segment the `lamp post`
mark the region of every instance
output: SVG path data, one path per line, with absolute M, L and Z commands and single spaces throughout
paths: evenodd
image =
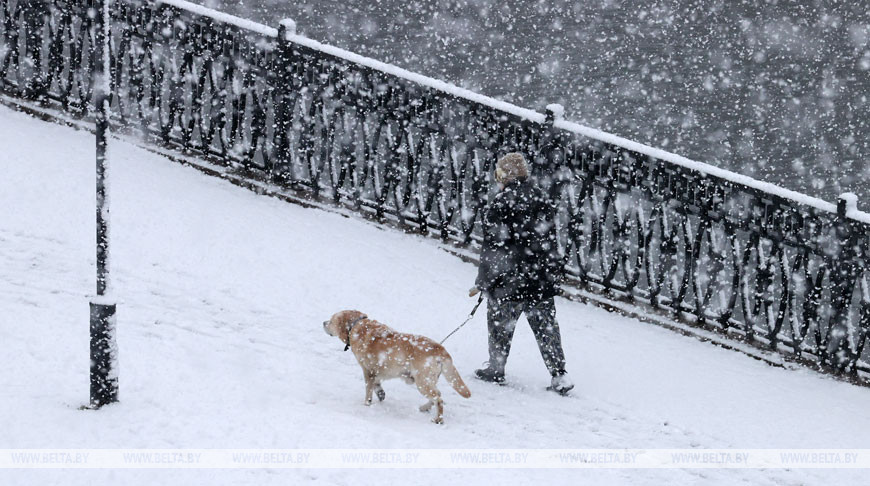
M 94 0 L 92 8 L 95 32 L 93 49 L 94 61 L 94 98 L 96 113 L 96 287 L 96 297 L 90 301 L 90 408 L 99 408 L 106 404 L 116 402 L 118 397 L 117 352 L 115 333 L 115 314 L 116 308 L 111 291 L 109 276 L 109 200 L 107 192 L 106 177 L 108 162 L 106 157 L 109 102 L 109 48 L 108 44 L 109 0 Z

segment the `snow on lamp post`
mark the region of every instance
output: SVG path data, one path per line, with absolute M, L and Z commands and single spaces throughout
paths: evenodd
M 115 332 L 115 318 L 116 306 L 112 299 L 109 275 L 109 202 L 106 180 L 108 162 L 106 157 L 109 102 L 109 24 L 109 0 L 95 0 L 91 11 L 93 15 L 95 32 L 93 49 L 94 61 L 93 81 L 96 116 L 96 244 L 97 293 L 90 303 L 90 408 L 98 408 L 118 400 L 117 351 Z

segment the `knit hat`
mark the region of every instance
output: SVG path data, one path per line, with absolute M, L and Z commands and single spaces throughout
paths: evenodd
M 528 177 L 529 173 L 527 164 L 522 154 L 514 152 L 515 153 L 508 153 L 497 161 L 495 175 L 496 181 L 504 185 L 507 185 L 515 181 L 520 181 L 524 180 Z

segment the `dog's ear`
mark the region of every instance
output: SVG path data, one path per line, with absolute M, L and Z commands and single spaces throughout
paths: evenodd
M 337 326 L 337 332 L 339 337 L 343 342 L 347 342 L 348 338 L 348 326 L 354 321 L 358 321 L 366 316 L 363 312 L 356 310 L 346 310 L 338 313 L 334 316 L 335 322 Z

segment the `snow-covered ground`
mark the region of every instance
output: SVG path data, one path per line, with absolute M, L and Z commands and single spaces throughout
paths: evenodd
M 381 228 L 358 219 L 316 209 L 307 209 L 255 194 L 120 141 L 111 142 L 112 270 L 118 300 L 121 402 L 97 412 L 77 410 L 88 398 L 88 298 L 94 286 L 93 136 L 1 108 L 0 119 L 0 448 L 797 448 L 866 448 L 870 443 L 870 391 L 806 371 L 776 369 L 748 357 L 592 307 L 560 299 L 557 303 L 569 368 L 578 386 L 567 399 L 543 390 L 549 379 L 525 321 L 521 319 L 508 367 L 509 388 L 474 381 L 471 373 L 486 357 L 484 312 L 446 343 L 474 396 L 465 401 L 442 382 L 446 403 L 445 426 L 436 426 L 415 408 L 423 401 L 414 388 L 397 381 L 386 382 L 387 401 L 364 408 L 362 375 L 351 354 L 342 352 L 343 344 L 323 332 L 321 323 L 338 309 L 357 308 L 398 329 L 440 339 L 462 321 L 474 303 L 466 295 L 476 268 L 440 250 L 434 241 Z M 599 484 L 695 484 L 828 484 L 833 480 L 857 484 L 867 478 L 863 471 L 698 469 L 692 470 L 287 470 L 0 470 L 0 484 L 290 484 L 301 479 L 323 484 L 529 483 L 574 484 L 583 479 Z

